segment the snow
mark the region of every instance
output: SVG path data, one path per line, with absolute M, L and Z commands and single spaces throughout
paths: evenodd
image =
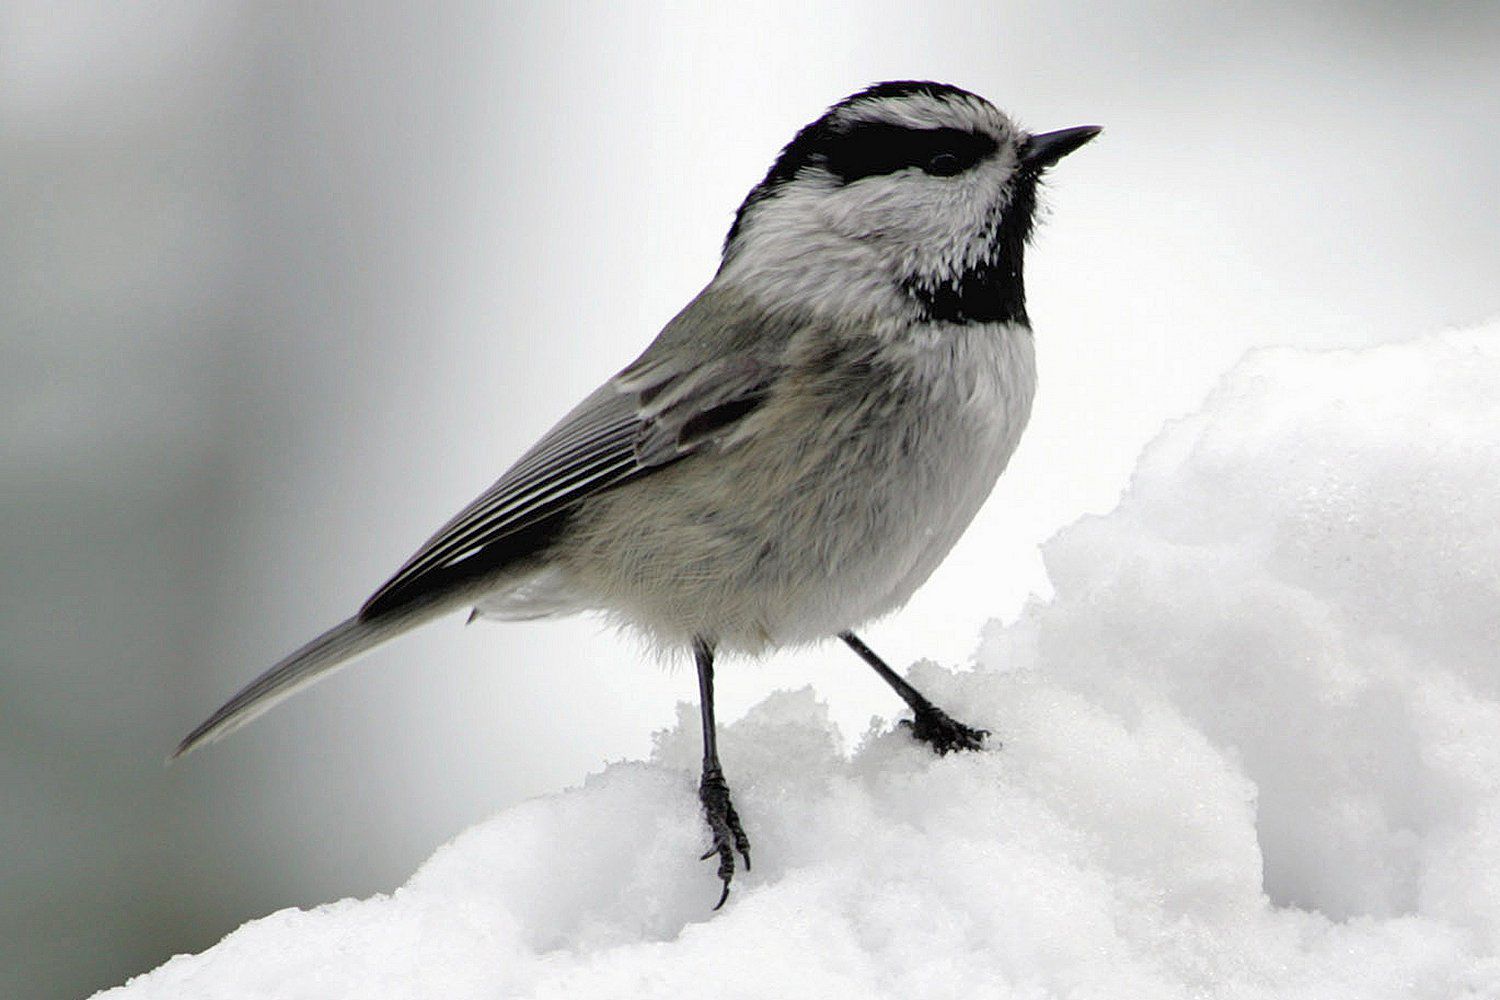
M 1004 748 L 939 759 L 880 722 L 848 753 L 812 689 L 777 692 L 721 731 L 721 754 L 755 857 L 723 911 L 710 911 L 718 891 L 695 798 L 699 740 L 695 709 L 685 704 L 647 762 L 616 762 L 575 789 L 516 806 L 456 837 L 392 895 L 273 914 L 243 927 L 203 955 L 181 956 L 105 995 L 112 1000 L 187 998 L 751 997 L 1472 998 L 1500 996 L 1500 353 L 1500 325 L 1361 351 L 1261 351 L 1246 358 L 1196 414 L 1169 426 L 1147 450 L 1118 509 L 1067 528 L 1044 547 L 1055 595 L 986 630 L 972 666 L 915 665 L 912 680 L 958 718 L 993 729 Z

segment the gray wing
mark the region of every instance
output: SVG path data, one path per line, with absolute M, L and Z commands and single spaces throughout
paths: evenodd
M 768 394 L 780 366 L 742 352 L 694 364 L 663 359 L 663 352 L 650 350 L 637 361 L 588 397 L 517 461 L 496 483 L 439 530 L 365 604 L 358 617 L 368 619 L 497 568 L 543 547 L 567 512 L 584 499 L 672 463 L 733 434 L 735 428 Z

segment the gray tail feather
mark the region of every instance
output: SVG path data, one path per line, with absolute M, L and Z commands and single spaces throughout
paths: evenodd
M 408 605 L 369 620 L 353 617 L 330 629 L 280 661 L 242 689 L 181 741 L 168 760 L 176 759 L 204 744 L 219 740 L 298 691 L 399 635 L 454 608 L 454 601 L 434 600 Z

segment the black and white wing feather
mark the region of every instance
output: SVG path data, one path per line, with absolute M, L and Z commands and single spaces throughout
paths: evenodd
M 724 439 L 767 396 L 777 367 L 746 354 L 733 354 L 686 368 L 656 359 L 649 353 L 584 400 L 485 492 L 440 529 L 366 603 L 359 614 L 365 620 L 491 572 L 543 548 L 573 508 L 588 497 L 685 458 L 710 443 Z

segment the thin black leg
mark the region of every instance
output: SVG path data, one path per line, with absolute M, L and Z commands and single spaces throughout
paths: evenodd
M 723 775 L 717 753 L 713 687 L 713 645 L 700 638 L 693 643 L 699 683 L 704 754 L 699 796 L 714 839 L 713 844 L 700 858 L 705 860 L 717 854 L 719 858 L 718 876 L 723 881 L 723 890 L 714 910 L 722 907 L 727 899 L 735 868 L 734 851 L 738 850 L 744 860 L 746 871 L 751 869 L 750 846 L 731 801 L 728 787 Z
M 900 723 L 911 729 L 914 738 L 927 743 L 940 755 L 957 750 L 979 750 L 990 733 L 986 730 L 972 728 L 959 723 L 933 704 L 888 665 L 851 631 L 840 633 L 840 638 L 884 679 L 913 710 L 914 720 Z

